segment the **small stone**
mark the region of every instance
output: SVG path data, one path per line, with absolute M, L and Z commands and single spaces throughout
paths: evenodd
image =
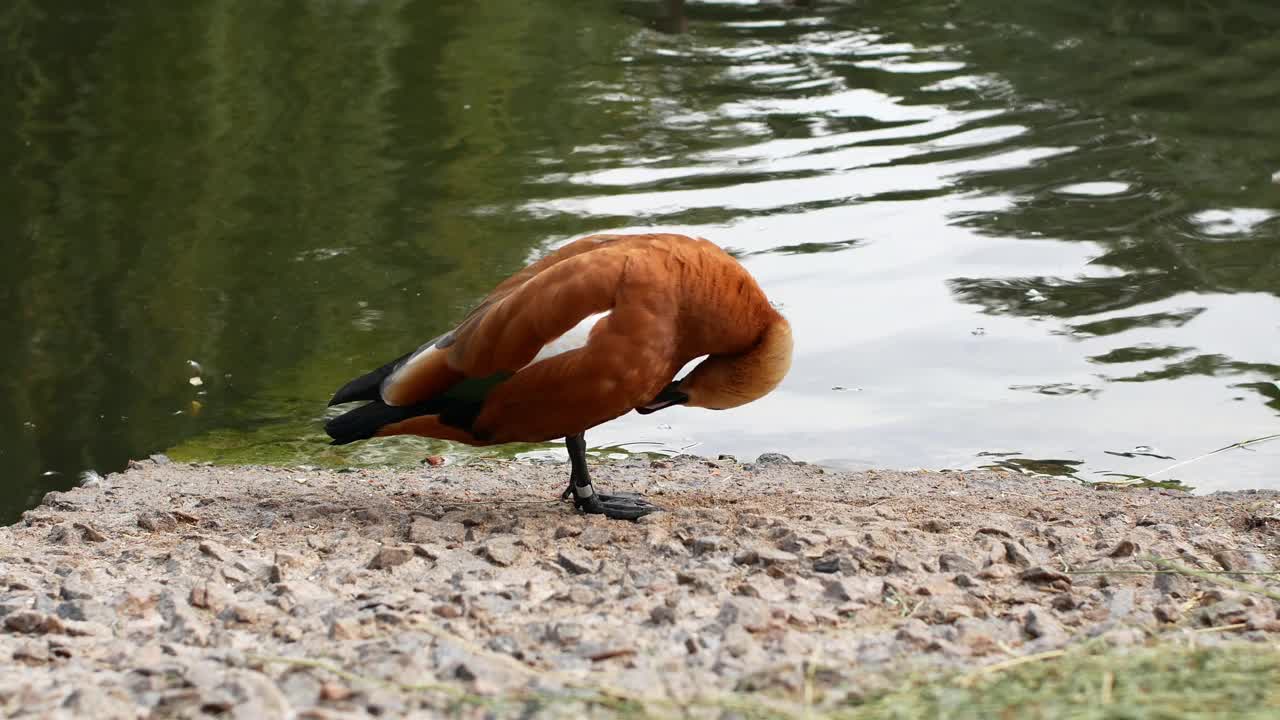
M 824 589 L 824 595 L 829 599 L 839 602 L 847 602 L 853 599 L 853 598 L 845 584 L 841 580 L 827 579 L 822 581 Z
M 568 594 L 568 598 L 570 602 L 580 605 L 592 605 L 596 602 L 597 598 L 596 594 L 585 587 L 577 586 L 570 589 Z
M 13 659 L 28 665 L 39 665 L 49 662 L 52 658 L 47 642 L 39 641 L 26 641 L 13 651 Z
M 1062 611 L 1070 611 L 1076 609 L 1080 606 L 1078 599 L 1069 593 L 1061 593 L 1051 598 L 1051 605 L 1055 610 Z
M 1024 629 L 1030 637 L 1042 640 L 1049 644 L 1054 644 L 1064 641 L 1068 636 L 1062 625 L 1053 614 L 1041 608 L 1031 607 L 1024 616 Z
M 583 634 L 583 630 L 581 626 L 575 623 L 558 623 L 551 629 L 551 639 L 556 642 L 562 645 L 576 645 L 581 641 Z
M 921 529 L 933 533 L 944 533 L 954 527 L 954 523 L 950 521 L 938 518 L 931 518 L 920 524 Z
M 889 572 L 893 574 L 907 574 L 921 571 L 924 567 L 920 559 L 912 553 L 905 551 L 894 553 L 893 559 L 889 566 Z
M 1019 575 L 1020 580 L 1027 583 L 1060 586 L 1068 586 L 1072 583 L 1070 576 L 1056 570 L 1042 566 L 1035 566 L 1023 571 Z
M 1162 623 L 1176 623 L 1182 618 L 1182 611 L 1178 604 L 1167 601 L 1156 604 L 1153 610 L 1153 614 L 1158 621 Z
M 170 513 L 158 511 L 147 511 L 139 515 L 137 519 L 137 525 L 141 528 L 153 532 L 168 532 L 176 529 L 178 523 L 176 518 Z
M 764 602 L 758 599 L 738 596 L 725 601 L 722 606 L 717 616 L 717 622 L 725 628 L 735 624 L 741 625 L 750 631 L 757 632 L 766 629 L 770 623 L 770 615 Z
M 1115 558 L 1124 557 L 1129 557 L 1134 555 L 1140 550 L 1140 546 L 1131 539 L 1125 538 L 1120 541 L 1109 551 L 1108 555 Z
M 791 458 L 784 454 L 771 452 L 762 454 L 756 459 L 755 464 L 760 465 L 768 465 L 770 464 L 785 465 L 795 464 Z
M 342 618 L 335 618 L 330 622 L 328 634 L 330 639 L 339 640 L 349 640 L 358 639 L 362 636 L 361 625 L 355 618 L 347 617 Z
M 500 635 L 492 638 L 485 646 L 489 649 L 507 655 L 515 657 L 520 657 L 520 650 L 518 642 L 511 635 Z
M 352 697 L 353 693 L 348 687 L 334 681 L 327 681 L 320 684 L 319 697 L 322 701 L 335 702 L 339 702 L 344 701 Z
M 4 617 L 4 627 L 11 632 L 26 634 L 38 634 L 61 633 L 65 630 L 62 622 L 55 616 L 32 610 L 26 610 L 12 613 Z
M 488 541 L 483 548 L 484 555 L 494 564 L 504 567 L 508 567 L 516 563 L 522 554 L 520 549 L 516 546 L 515 539 L 508 537 L 500 537 Z
M 442 553 L 440 549 L 432 545 L 419 543 L 411 546 L 414 554 L 431 561 L 435 561 L 439 559 Z
M 408 541 L 412 543 L 438 543 L 445 544 L 465 541 L 466 529 L 462 522 L 440 521 L 416 515 L 412 520 L 407 535 Z
M 563 539 L 571 537 L 576 537 L 581 534 L 582 530 L 581 528 L 567 525 L 558 526 L 554 534 L 554 539 Z
M 747 565 L 757 564 L 766 566 L 795 563 L 800 558 L 795 554 L 765 545 L 760 545 L 739 551 L 733 558 L 736 564 Z
M 610 545 L 614 542 L 614 536 L 612 531 L 606 527 L 595 525 L 591 525 L 583 530 L 578 537 L 578 545 L 583 548 L 588 549 L 596 549 Z
M 694 539 L 692 543 L 692 550 L 695 555 L 701 555 L 723 549 L 727 546 L 724 537 L 714 535 L 702 536 Z
M 959 604 L 944 605 L 936 611 L 936 617 L 935 622 L 949 624 L 953 624 L 962 619 L 974 617 L 974 610 L 967 605 Z
M 858 573 L 860 567 L 856 560 L 844 553 L 829 551 L 813 563 L 814 572 L 825 573 L 839 573 L 847 575 L 852 575 Z
M 394 546 L 381 548 L 375 556 L 371 559 L 367 565 L 368 569 L 387 569 L 407 563 L 414 556 L 414 552 L 410 547 Z
M 566 570 L 573 574 L 585 574 L 590 573 L 596 570 L 597 566 L 591 556 L 585 553 L 574 549 L 566 548 L 557 552 L 557 563 Z
M 917 618 L 910 618 L 901 625 L 895 634 L 895 639 L 923 648 L 930 644 L 934 639 L 927 624 Z
M 1275 570 L 1264 554 L 1256 552 L 1247 552 L 1239 550 L 1221 550 L 1214 553 L 1213 557 L 1225 570 L 1233 572 L 1258 572 L 1269 573 Z
M 231 622 L 243 624 L 255 624 L 261 621 L 265 616 L 264 607 L 254 605 L 241 603 L 235 603 L 225 611 L 225 619 Z
M 62 545 L 69 544 L 80 541 L 83 535 L 73 530 L 68 524 L 59 523 L 51 528 L 46 537 L 47 542 Z
M 1122 587 L 1110 592 L 1107 602 L 1108 611 L 1111 619 L 1118 620 L 1126 617 L 1133 612 L 1135 604 L 1135 594 L 1133 588 Z
M 437 455 L 429 455 L 422 460 L 427 464 L 433 466 L 439 466 L 444 464 L 446 460 L 443 456 Z
M 1280 619 L 1265 611 L 1255 608 L 1248 613 L 1246 619 L 1246 630 L 1253 632 L 1275 633 L 1280 632 Z
M 59 592 L 59 597 L 64 600 L 76 600 L 89 599 L 95 596 L 95 593 L 88 584 L 78 577 L 72 576 L 64 579 Z
M 1033 561 L 1029 553 L 1022 544 L 1011 540 L 1007 540 L 1003 542 L 1007 561 L 1014 566 L 1025 568 L 1032 566 Z
M 218 582 L 205 582 L 192 587 L 189 596 L 189 604 L 194 607 L 211 610 L 212 612 L 219 613 L 231 602 L 233 595 L 227 587 Z
M 79 600 L 64 602 L 58 605 L 55 611 L 58 617 L 64 620 L 79 621 L 90 621 L 102 624 L 110 624 L 114 622 L 116 617 L 114 612 L 104 604 L 93 600 Z
M 1017 572 L 1007 565 L 1000 564 L 996 565 L 992 565 L 983 569 L 978 575 L 979 578 L 986 580 L 1001 580 L 1012 576 Z
M 461 617 L 463 613 L 461 609 L 457 605 L 450 603 L 443 603 L 432 608 L 433 613 L 440 617 L 449 619 Z
M 731 625 L 726 630 L 722 642 L 723 649 L 734 658 L 742 658 L 759 645 L 750 634 L 747 629 L 740 625 Z
M 1163 594 L 1179 598 L 1190 598 L 1194 592 L 1192 584 L 1188 578 L 1181 574 L 1169 572 L 1162 572 L 1155 575 L 1152 582 L 1153 588 Z
M 654 607 L 649 611 L 650 619 L 655 625 L 672 624 L 676 621 L 675 609 L 663 604 Z
M 946 552 L 939 555 L 938 562 L 939 569 L 943 572 L 952 572 L 970 574 L 975 574 L 979 571 L 977 564 L 968 558 L 955 553 Z
M 224 562 L 228 561 L 234 557 L 233 553 L 222 544 L 212 540 L 201 541 L 198 547 L 199 551 L 203 554 L 212 558 L 215 560 Z
M 81 531 L 84 540 L 90 542 L 103 542 L 107 540 L 107 536 L 100 532 L 96 527 L 91 524 L 82 522 L 77 522 L 72 525 Z
M 1224 600 L 1200 609 L 1196 614 L 1197 621 L 1204 627 L 1213 627 L 1238 624 L 1248 621 L 1249 611 L 1239 600 Z

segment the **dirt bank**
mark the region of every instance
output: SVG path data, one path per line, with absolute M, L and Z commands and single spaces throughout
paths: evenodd
M 638 458 L 597 467 L 601 487 L 641 492 L 669 509 L 633 524 L 577 515 L 555 498 L 567 477 L 565 466 L 511 462 L 354 472 L 178 465 L 159 458 L 67 493 L 52 493 L 17 525 L 0 530 L 0 706 L 8 716 L 323 718 L 443 714 L 577 717 L 647 707 L 658 715 L 686 704 L 712 718 L 742 702 L 763 703 L 782 715 L 808 703 L 832 708 L 892 683 L 900 671 L 955 667 L 965 672 L 1094 638 L 1116 645 L 1143 644 L 1158 636 L 1211 644 L 1224 638 L 1276 639 L 1280 603 L 1234 582 L 1277 589 L 1271 572 L 1280 562 L 1280 494 L 1260 492 L 1193 497 L 1166 490 L 1099 491 L 1058 480 L 989 473 L 825 472 L 775 455 L 750 463 L 683 458 L 652 463 Z M 1151 573 L 1153 556 L 1210 574 Z

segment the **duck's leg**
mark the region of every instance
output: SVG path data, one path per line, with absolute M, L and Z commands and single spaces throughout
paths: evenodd
M 661 508 L 635 496 L 627 495 L 606 495 L 597 493 L 589 475 L 586 462 L 586 446 L 583 434 L 565 437 L 572 469 L 569 484 L 561 498 L 572 497 L 575 507 L 587 514 L 603 514 L 612 519 L 634 520 Z

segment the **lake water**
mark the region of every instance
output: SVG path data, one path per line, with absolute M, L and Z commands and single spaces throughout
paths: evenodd
M 11 0 L 0 12 L 0 195 L 5 220 L 0 271 L 0 518 L 9 519 L 88 469 L 118 471 L 128 459 L 162 451 L 185 460 L 326 465 L 419 461 L 426 453 L 466 454 L 433 441 L 397 440 L 332 450 L 320 430 L 327 398 L 340 383 L 446 329 L 495 283 L 547 248 L 593 231 L 657 228 L 705 236 L 735 251 L 792 321 L 798 343 L 793 372 L 775 395 L 735 412 L 680 410 L 624 418 L 587 435 L 590 445 L 749 456 L 768 450 L 841 467 L 1011 468 L 1098 480 L 1132 479 L 1232 443 L 1280 432 L 1280 5 L 1261 0 L 1220 3 L 994 1 L 691 2 L 684 34 L 654 31 L 655 3 L 602 0 L 396 0 L 277 4 L 233 0 L 91 3 L 70 11 L 30 0 Z M 1280 486 L 1280 442 L 1223 453 L 1160 476 L 1204 490 Z

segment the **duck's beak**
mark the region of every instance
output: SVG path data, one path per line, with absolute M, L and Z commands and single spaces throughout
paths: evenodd
M 672 382 L 665 387 L 653 400 L 635 410 L 641 414 L 649 414 L 665 408 L 689 402 L 689 395 L 679 390 L 679 382 Z

